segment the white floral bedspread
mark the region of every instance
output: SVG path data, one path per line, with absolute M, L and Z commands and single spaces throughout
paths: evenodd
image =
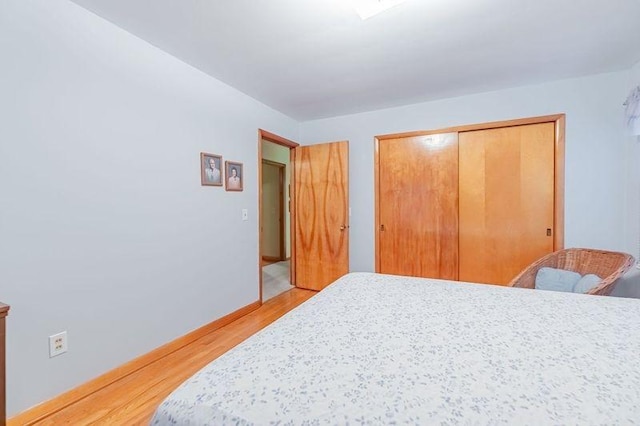
M 519 289 L 354 272 L 342 278 L 316 296 L 208 365 L 178 388 L 158 407 L 152 425 L 247 425 L 445 424 L 449 425 L 546 424 L 640 424 L 640 300 Z

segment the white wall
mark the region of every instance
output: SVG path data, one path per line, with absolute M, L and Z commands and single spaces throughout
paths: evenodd
M 628 141 L 627 145 L 628 151 L 626 156 L 628 163 L 627 169 L 628 173 L 629 189 L 628 193 L 629 199 L 629 207 L 625 210 L 628 212 L 629 234 L 629 246 L 636 248 L 633 252 L 638 260 L 640 257 L 640 136 L 627 136 Z M 628 92 L 640 85 L 640 61 L 631 69 Z M 640 288 L 638 293 L 640 296 Z
M 634 255 L 636 259 L 640 259 L 640 136 L 633 136 L 627 133 L 626 140 L 626 168 L 627 178 L 626 203 L 624 208 L 625 214 L 625 223 L 628 230 L 626 234 L 627 245 L 630 253 Z M 617 286 L 614 294 L 622 296 L 640 298 L 640 270 L 636 269 L 631 271 L 625 278 L 622 284 Z M 626 95 L 631 90 L 640 84 L 640 61 L 631 70 L 629 74 L 629 82 Z
M 0 300 L 12 305 L 8 322 L 8 415 L 14 415 L 234 310 L 258 300 L 257 131 L 260 127 L 292 139 L 298 139 L 298 123 L 183 63 L 66 0 L 3 0 L 0 4 L 0 240 Z M 244 193 L 225 192 L 224 188 L 200 186 L 199 151 L 222 154 L 224 159 L 244 162 L 246 176 Z M 49 360 L 47 336 L 63 330 L 69 333 L 69 353 Z M 241 222 L 241 208 L 248 208 L 250 221 Z
M 632 84 L 635 85 L 640 84 L 640 61 L 634 65 L 631 70 L 631 72 Z
M 307 122 L 301 125 L 301 140 L 304 144 L 346 139 L 350 140 L 350 192 L 352 212 L 351 225 L 350 270 L 374 271 L 374 184 L 373 180 L 374 136 L 391 133 L 442 128 L 460 125 L 560 113 L 566 113 L 566 206 L 565 242 L 567 247 L 576 246 L 594 247 L 635 252 L 635 246 L 628 240 L 623 209 L 625 200 L 626 176 L 625 157 L 628 138 L 622 125 L 622 103 L 627 95 L 629 72 L 619 72 L 455 98 L 365 113 Z

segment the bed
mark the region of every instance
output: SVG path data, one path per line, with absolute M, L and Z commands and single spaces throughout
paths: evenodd
M 562 293 L 365 273 L 351 273 L 205 367 L 173 392 L 156 410 L 151 425 L 375 424 L 640 424 L 640 300 Z

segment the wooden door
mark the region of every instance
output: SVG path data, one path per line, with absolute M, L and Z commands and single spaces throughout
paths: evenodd
M 262 258 L 266 260 L 285 260 L 284 213 L 284 173 L 285 165 L 267 160 L 262 160 Z
M 295 282 L 297 287 L 315 290 L 321 290 L 341 276 L 349 272 L 349 264 L 348 249 L 349 245 L 348 198 L 348 141 L 306 146 L 300 146 L 294 149 L 294 185 L 293 202 L 295 235 L 293 240 L 295 256 Z
M 439 134 L 387 139 L 378 142 L 378 272 L 392 274 L 457 280 L 458 268 L 458 145 L 456 133 Z
M 465 281 L 500 284 L 505 285 L 528 265 L 554 249 L 554 159 L 555 123 L 542 123 L 459 133 L 459 178 L 460 227 L 459 248 L 459 280 Z

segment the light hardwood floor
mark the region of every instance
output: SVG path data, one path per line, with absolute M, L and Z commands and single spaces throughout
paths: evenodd
M 148 424 L 155 409 L 176 387 L 210 362 L 308 299 L 317 292 L 295 288 L 273 298 L 263 304 L 260 308 L 228 325 L 209 334 L 167 356 L 116 382 L 41 421 L 36 425 L 133 425 Z

